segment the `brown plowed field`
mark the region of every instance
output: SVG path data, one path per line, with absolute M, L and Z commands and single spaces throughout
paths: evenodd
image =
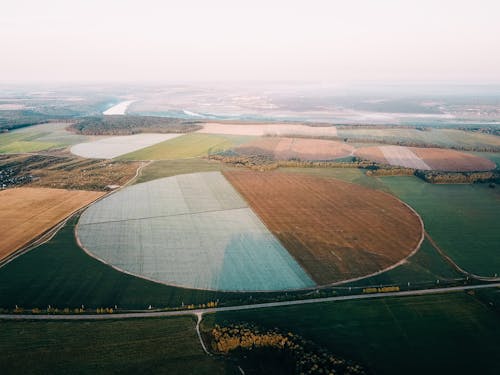
M 415 154 L 434 170 L 445 171 L 485 171 L 495 169 L 496 164 L 489 160 L 481 157 L 453 150 L 433 148 L 410 148 L 413 153 Z
M 423 148 L 396 146 L 377 146 L 373 147 L 366 147 L 355 150 L 355 155 L 361 158 L 383 164 L 388 164 L 412 168 L 452 172 L 485 171 L 495 169 L 496 165 L 490 160 L 477 156 L 449 149 L 431 148 Z
M 48 230 L 73 212 L 105 194 L 101 192 L 39 188 L 14 188 L 0 191 L 0 260 L 6 257 Z
M 390 195 L 338 180 L 273 172 L 225 171 L 225 176 L 243 196 L 266 225 L 317 283 L 322 285 L 367 275 L 389 267 L 403 259 L 413 252 L 420 243 L 423 229 L 419 217 L 408 207 Z
M 280 160 L 298 159 L 303 160 L 331 160 L 344 157 L 350 155 L 355 148 L 345 143 L 336 141 L 315 139 L 295 138 L 265 137 L 256 140 L 237 148 L 236 151 L 246 155 L 268 155 Z
M 379 146 L 374 146 L 376 147 L 366 147 L 360 148 L 355 150 L 355 155 L 360 158 L 382 164 L 389 164 L 382 151 Z

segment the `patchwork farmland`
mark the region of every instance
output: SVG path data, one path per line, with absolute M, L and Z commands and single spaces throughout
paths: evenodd
M 302 160 L 332 160 L 352 155 L 354 148 L 346 143 L 336 141 L 313 139 L 295 138 L 264 137 L 235 148 L 236 153 L 247 155 L 267 155 L 279 160 L 299 159 Z
M 142 149 L 161 142 L 181 136 L 181 134 L 154 134 L 143 133 L 139 134 L 121 136 L 110 137 L 91 142 L 78 144 L 70 148 L 72 153 L 81 157 L 103 159 L 110 159 Z
M 309 273 L 318 284 L 327 284 L 368 275 L 390 267 L 411 254 L 420 246 L 423 228 L 419 218 L 411 209 L 390 195 L 338 180 L 318 178 L 295 174 L 285 174 L 277 172 L 266 173 L 243 171 L 226 171 L 225 176 L 245 198 L 268 227 L 295 258 Z
M 254 124 L 244 123 L 237 124 L 225 123 L 204 123 L 202 129 L 197 133 L 214 134 L 243 135 L 254 136 L 299 136 L 322 137 L 333 137 L 337 136 L 337 128 L 333 126 L 310 126 L 298 124 L 280 124 L 276 123 L 266 124 L 258 123 Z
M 101 192 L 37 188 L 17 188 L 0 191 L 0 233 L 0 261 L 48 230 L 73 212 L 102 196 Z
M 485 171 L 493 169 L 496 167 L 495 163 L 482 157 L 453 150 L 432 148 L 424 148 L 393 146 L 377 146 L 375 147 L 366 147 L 355 150 L 355 153 L 358 157 L 379 163 L 423 170 L 454 171 Z
M 77 232 L 82 245 L 91 255 L 123 271 L 160 282 L 178 286 L 202 289 L 240 291 L 261 291 L 307 288 L 315 285 L 311 279 L 251 210 L 219 171 L 175 176 L 135 185 L 110 196 L 87 209 L 78 223 Z

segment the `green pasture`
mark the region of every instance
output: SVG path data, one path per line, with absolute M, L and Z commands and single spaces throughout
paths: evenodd
M 221 170 L 222 166 L 221 162 L 200 158 L 194 158 L 190 159 L 164 160 L 156 160 L 149 164 L 141 170 L 141 173 L 135 183 L 141 183 L 160 178 L 183 174 L 199 172 L 204 172 L 217 171 Z
M 223 360 L 206 355 L 203 351 L 195 331 L 195 320 L 189 316 L 160 319 L 142 319 L 102 321 L 0 321 L 0 361 L 2 374 L 121 374 L 125 373 L 144 374 L 236 374 L 236 368 Z
M 397 196 L 411 206 L 421 215 L 427 231 L 441 249 L 445 251 L 457 263 L 467 271 L 483 276 L 494 276 L 495 273 L 500 275 L 500 255 L 498 251 L 500 242 L 500 232 L 498 224 L 500 209 L 500 190 L 488 187 L 488 184 L 455 184 L 445 185 L 429 184 L 415 177 L 380 177 L 379 179 Z
M 286 332 L 291 331 L 313 341 L 339 356 L 357 361 L 374 374 L 492 374 L 498 374 L 500 370 L 500 363 L 497 358 L 500 353 L 500 320 L 497 313 L 471 296 L 464 293 L 337 302 L 309 305 L 220 313 L 205 316 L 203 327 L 206 331 L 216 323 L 223 324 L 234 322 L 249 322 L 265 328 L 278 328 Z
M 165 141 L 119 157 L 121 160 L 157 160 L 182 159 L 200 157 L 206 156 L 210 154 L 230 148 L 245 141 L 248 137 L 236 136 L 224 136 L 196 133 L 191 133 L 180 137 Z

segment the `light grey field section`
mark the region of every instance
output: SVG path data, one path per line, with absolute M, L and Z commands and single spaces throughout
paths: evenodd
M 78 237 L 84 248 L 99 259 L 123 271 L 167 284 L 191 288 L 230 291 L 254 291 L 287 290 L 311 287 L 315 284 L 300 266 L 265 226 L 220 172 L 208 172 L 169 177 L 129 187 L 110 196 L 93 205 L 83 213 L 78 224 Z

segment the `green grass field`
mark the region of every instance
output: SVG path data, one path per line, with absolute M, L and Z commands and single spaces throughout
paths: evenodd
M 375 286 L 384 285 L 398 285 L 406 288 L 409 282 L 411 288 L 424 288 L 431 287 L 437 283 L 438 279 L 440 283 L 464 277 L 452 268 L 439 254 L 427 240 L 424 240 L 421 247 L 417 253 L 408 259 L 406 263 L 396 268 L 375 276 L 348 284 L 350 286 L 364 286 L 371 285 Z
M 135 183 L 141 183 L 160 178 L 189 173 L 217 171 L 221 170 L 222 166 L 221 162 L 199 158 L 193 158 L 191 159 L 165 160 L 158 160 L 154 161 L 142 169 L 141 173 Z
M 230 322 L 251 322 L 265 328 L 279 328 L 285 332 L 291 331 L 311 340 L 340 356 L 357 361 L 376 374 L 498 374 L 500 370 L 500 363 L 497 358 L 500 353 L 500 321 L 496 312 L 465 293 L 442 295 L 339 302 L 314 305 L 219 313 L 215 315 L 206 315 L 202 328 L 208 329 L 215 323 L 223 324 Z
M 126 160 L 159 160 L 182 159 L 206 156 L 211 153 L 227 149 L 245 141 L 248 137 L 224 136 L 195 133 L 191 133 L 180 137 L 165 141 L 149 147 L 121 156 L 119 159 Z
M 61 147 L 61 144 L 52 142 L 42 141 L 38 141 L 37 139 L 42 137 L 46 134 L 42 133 L 38 134 L 39 133 L 15 132 L 17 133 L 4 134 L 0 134 L 0 153 L 15 153 L 34 152 L 54 148 Z
M 439 246 L 463 268 L 468 271 L 483 276 L 492 276 L 496 273 L 500 275 L 500 254 L 497 249 L 500 242 L 500 232 L 498 228 L 498 221 L 500 209 L 500 191 L 490 188 L 485 184 L 443 185 L 429 184 L 415 177 L 381 177 L 380 179 L 394 194 L 414 208 L 422 217 L 427 231 Z
M 153 374 L 234 374 L 238 372 L 233 365 L 205 354 L 202 349 L 195 331 L 195 320 L 189 316 L 160 319 L 144 319 L 105 321 L 0 321 L 0 360 L 2 374 L 112 374 L 118 373 Z

